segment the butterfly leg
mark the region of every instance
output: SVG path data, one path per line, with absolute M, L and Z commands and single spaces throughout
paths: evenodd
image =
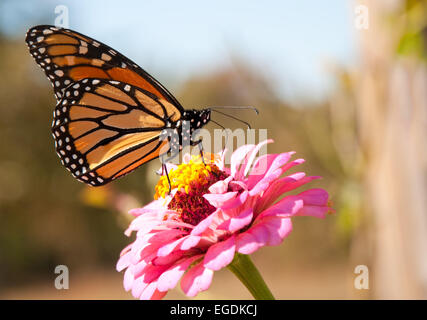
M 164 162 L 162 162 L 162 175 L 165 174 L 166 174 L 167 180 L 168 180 L 169 188 L 169 194 L 170 194 L 172 190 L 171 189 L 171 184 L 167 169 L 166 163 Z
M 202 139 L 200 139 L 196 141 L 192 141 L 191 144 L 193 146 L 197 145 L 198 146 L 201 159 L 204 165 L 206 166 L 206 164 L 204 158 L 203 148 Z
M 205 159 L 204 161 L 203 147 L 202 140 L 199 140 L 199 141 L 198 145 L 201 158 L 204 165 L 206 166 Z

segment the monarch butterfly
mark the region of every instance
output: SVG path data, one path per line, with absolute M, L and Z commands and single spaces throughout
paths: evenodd
M 52 127 L 52 134 L 55 141 L 55 147 L 63 165 L 79 180 L 93 186 L 101 186 L 127 174 L 143 164 L 156 158 L 176 155 L 182 148 L 184 140 L 191 145 L 201 145 L 201 140 L 192 140 L 192 134 L 210 121 L 211 109 L 185 110 L 171 93 L 149 74 L 129 59 L 107 45 L 72 30 L 46 25 L 40 25 L 29 29 L 25 39 L 31 55 L 46 74 L 52 85 L 57 100 Z

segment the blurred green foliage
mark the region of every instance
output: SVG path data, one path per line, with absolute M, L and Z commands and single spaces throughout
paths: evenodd
M 406 56 L 412 56 L 422 60 L 427 61 L 427 1 L 423 0 L 407 0 L 405 3 L 405 7 L 403 14 L 395 16 L 393 20 L 401 22 L 403 26 L 400 38 L 398 42 L 397 51 L 398 54 Z

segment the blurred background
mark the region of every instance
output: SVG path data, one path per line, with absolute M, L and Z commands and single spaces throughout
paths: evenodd
M 319 1 L 181 1 L 23 1 L 1 0 L 0 9 L 0 299 L 133 299 L 122 287 L 122 275 L 114 270 L 121 249 L 131 241 L 123 233 L 129 223 L 128 210 L 146 204 L 152 199 L 158 163 L 149 164 L 107 187 L 89 188 L 78 182 L 62 167 L 54 149 L 50 128 L 55 101 L 50 84 L 29 54 L 24 39 L 27 28 L 39 24 L 68 23 L 70 28 L 108 44 L 133 60 L 164 84 L 186 108 L 220 105 L 254 105 L 261 111 L 261 117 L 248 113 L 232 113 L 259 128 L 268 128 L 268 137 L 277 141 L 269 147 L 268 152 L 294 151 L 307 162 L 298 170 L 325 177 L 309 186 L 326 188 L 330 193 L 336 213 L 323 220 L 301 217 L 294 220 L 294 230 L 279 247 L 264 248 L 253 255 L 254 262 L 277 299 L 427 299 L 427 68 L 427 1 L 415 0 L 328 1 L 327 6 Z M 251 299 L 250 294 L 231 272 L 225 269 L 216 273 L 210 290 L 198 295 L 197 299 Z M 57 290 L 54 286 L 56 265 L 67 265 L 70 272 L 69 290 Z M 365 265 L 369 273 L 369 288 L 357 290 L 355 267 Z M 179 288 L 167 294 L 166 299 L 185 299 Z M 236 122 L 217 118 L 225 127 L 238 128 Z

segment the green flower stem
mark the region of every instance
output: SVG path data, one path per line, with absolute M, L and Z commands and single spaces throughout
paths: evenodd
M 252 262 L 249 256 L 244 254 L 236 253 L 232 262 L 228 267 L 239 279 L 243 283 L 253 296 L 257 300 L 276 300 L 267 286 L 261 275 L 255 266 Z

